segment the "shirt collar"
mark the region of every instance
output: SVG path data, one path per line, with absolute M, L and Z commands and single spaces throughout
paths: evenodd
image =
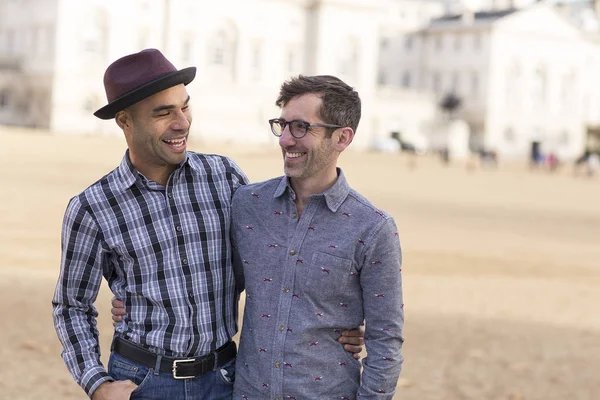
M 129 156 L 129 148 L 125 153 L 125 154 L 120 164 L 117 169 L 117 174 L 118 178 L 116 184 L 121 190 L 127 189 L 135 183 L 137 179 L 144 179 L 143 175 L 138 171 L 132 163 Z M 189 156 L 188 152 L 186 152 L 184 160 L 180 163 L 178 168 L 180 168 L 186 164 L 189 160 Z
M 322 193 L 314 195 L 312 196 L 324 196 L 328 207 L 332 212 L 336 212 L 337 210 L 346 199 L 350 190 L 350 187 L 341 168 L 337 167 L 337 173 L 338 177 L 334 185 Z M 287 189 L 294 199 L 295 198 L 295 194 L 291 186 L 290 181 L 288 176 L 283 176 L 274 194 L 275 198 L 282 196 Z

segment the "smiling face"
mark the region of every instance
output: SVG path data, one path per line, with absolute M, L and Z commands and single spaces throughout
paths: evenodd
M 191 112 L 189 108 L 189 97 L 184 85 L 180 84 L 149 97 L 118 113 L 116 119 L 118 125 L 123 129 L 129 149 L 130 158 L 135 168 L 148 178 L 164 185 L 169 175 L 185 158 L 188 134 L 192 119 Z
M 293 183 L 305 182 L 314 187 L 326 187 L 331 185 L 337 177 L 336 166 L 340 151 L 333 142 L 338 139 L 335 133 L 330 137 L 326 137 L 326 128 L 320 127 L 309 127 L 306 136 L 298 140 L 292 136 L 288 126 L 284 130 L 279 140 L 284 160 L 284 173 L 291 178 Z M 296 120 L 301 120 L 312 123 L 326 123 L 317 115 L 323 100 L 316 94 L 306 94 L 290 100 L 282 109 L 281 117 L 287 121 Z

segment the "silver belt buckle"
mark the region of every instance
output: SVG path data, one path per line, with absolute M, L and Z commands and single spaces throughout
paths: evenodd
M 177 376 L 177 367 L 179 363 L 186 363 L 193 362 L 196 360 L 192 359 L 185 359 L 181 360 L 177 360 L 173 361 L 172 372 L 173 378 L 176 379 L 187 379 L 196 377 L 194 375 L 188 376 Z

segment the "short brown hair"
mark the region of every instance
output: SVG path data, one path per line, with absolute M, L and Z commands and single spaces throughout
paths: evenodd
M 326 75 L 310 76 L 299 75 L 288 80 L 283 83 L 280 89 L 279 95 L 275 104 L 282 109 L 290 100 L 305 94 L 319 94 L 322 100 L 322 106 L 318 112 L 320 117 L 325 123 L 338 125 L 352 128 L 355 133 L 361 117 L 361 101 L 357 92 L 351 87 L 335 76 Z

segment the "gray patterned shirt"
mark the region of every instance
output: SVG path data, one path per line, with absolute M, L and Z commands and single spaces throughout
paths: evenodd
M 236 191 L 232 203 L 232 231 L 234 246 L 234 265 L 239 276 L 242 269 L 245 281 L 246 299 L 234 389 L 234 399 L 356 399 L 392 399 L 400 372 L 403 359 L 401 354 L 403 322 L 404 318 L 401 281 L 401 252 L 397 229 L 392 217 L 375 207 L 365 198 L 349 187 L 342 171 L 338 168 L 338 178 L 335 184 L 323 194 L 312 195 L 299 220 L 294 201 L 294 193 L 286 176 L 241 187 Z M 343 330 L 355 328 L 365 320 L 365 343 L 368 355 L 362 363 L 354 359 L 337 341 Z

